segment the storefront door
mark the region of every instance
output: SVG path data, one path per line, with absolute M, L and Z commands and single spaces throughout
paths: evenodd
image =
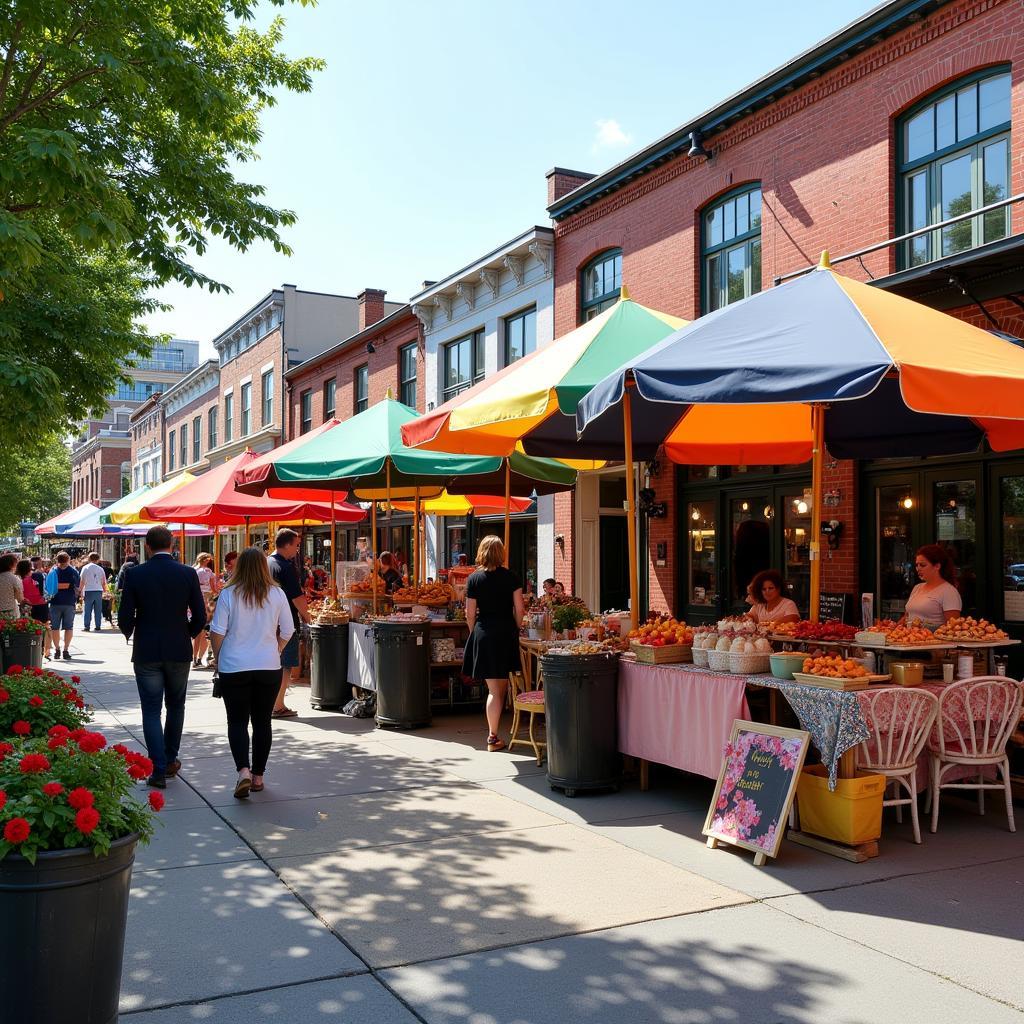
M 728 584 L 729 605 L 731 609 L 743 609 L 748 585 L 756 574 L 772 566 L 771 524 L 775 517 L 775 506 L 766 492 L 741 495 L 729 498 L 729 519 L 732 555 L 729 567 Z

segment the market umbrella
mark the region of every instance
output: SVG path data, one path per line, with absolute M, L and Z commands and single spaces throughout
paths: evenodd
M 477 494 L 469 495 L 454 494 L 444 491 L 441 495 L 421 501 L 421 511 L 426 515 L 457 516 L 470 514 L 481 515 L 496 515 L 504 512 L 506 505 L 503 497 L 496 495 Z M 533 502 L 531 498 L 511 497 L 510 502 L 511 511 L 519 513 L 527 510 Z M 393 502 L 394 507 L 403 511 L 412 511 L 415 504 L 405 501 Z
M 145 524 L 153 525 L 153 521 L 147 519 L 141 515 L 142 510 L 147 504 L 156 502 L 196 479 L 194 475 L 188 472 L 184 472 L 179 475 L 157 484 L 144 484 L 100 511 L 100 524 L 123 525 L 123 526 Z
M 1024 407 L 1020 398 L 1024 375 L 1024 350 L 949 315 L 832 272 L 825 253 L 818 270 L 714 312 L 690 324 L 608 375 L 578 404 L 577 423 L 581 450 L 602 450 L 626 415 L 626 435 L 642 458 L 663 443 L 672 461 L 703 464 L 785 463 L 812 459 L 811 618 L 819 612 L 822 479 L 825 445 L 834 457 L 878 457 L 961 453 L 977 448 L 984 436 L 996 451 L 1024 446 Z
M 70 527 L 88 515 L 98 507 L 94 501 L 88 501 L 47 520 L 35 527 L 34 534 L 41 536 L 55 535 L 60 532 L 59 527 Z
M 180 532 L 183 525 L 187 536 L 208 535 L 211 531 L 207 528 L 190 524 L 168 523 L 164 524 L 144 523 L 133 525 L 119 526 L 102 522 L 102 509 L 96 508 L 93 512 L 75 524 L 65 535 L 80 537 L 103 536 L 143 536 L 152 525 L 165 525 L 173 532 Z

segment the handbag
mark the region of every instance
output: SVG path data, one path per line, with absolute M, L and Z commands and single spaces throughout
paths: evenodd
M 215 669 L 213 680 L 212 696 L 219 699 L 223 699 L 223 689 L 219 673 Z

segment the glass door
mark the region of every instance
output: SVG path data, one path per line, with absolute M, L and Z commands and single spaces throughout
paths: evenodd
M 902 616 L 910 591 L 917 581 L 914 566 L 916 548 L 919 544 L 919 498 L 909 479 L 905 484 L 899 481 L 876 486 L 874 507 L 876 527 L 876 618 L 898 619 Z
M 985 588 L 984 584 L 985 568 L 979 556 L 978 522 L 981 517 L 981 479 L 979 470 L 970 469 L 951 472 L 932 471 L 925 474 L 927 493 L 930 507 L 926 510 L 930 527 L 920 543 L 937 543 L 947 548 L 953 553 L 964 614 L 977 616 L 986 614 Z
M 790 488 L 781 491 L 777 502 L 782 528 L 780 557 L 775 561 L 787 584 L 789 597 L 795 601 L 803 616 L 809 611 L 810 581 L 810 549 L 812 508 L 803 491 Z
M 690 608 L 713 614 L 717 613 L 719 596 L 718 583 L 718 554 L 716 512 L 717 500 L 713 498 L 688 501 L 685 528 L 687 540 L 687 577 L 685 601 Z
M 729 501 L 729 518 L 731 546 L 731 559 L 727 605 L 730 611 L 739 612 L 746 610 L 746 595 L 748 585 L 756 574 L 772 565 L 771 525 L 775 517 L 775 506 L 769 494 L 765 492 L 731 497 Z

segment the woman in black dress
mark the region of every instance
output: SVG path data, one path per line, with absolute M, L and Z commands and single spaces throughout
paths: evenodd
M 505 547 L 497 536 L 487 536 L 481 540 L 477 554 L 478 570 L 468 578 L 466 594 L 466 615 L 470 633 L 465 653 L 463 671 L 472 678 L 485 680 L 488 690 L 486 713 L 488 726 L 487 749 L 493 751 L 504 749 L 505 743 L 497 736 L 510 672 L 519 670 L 519 629 L 525 610 L 521 584 L 517 576 L 505 567 Z

